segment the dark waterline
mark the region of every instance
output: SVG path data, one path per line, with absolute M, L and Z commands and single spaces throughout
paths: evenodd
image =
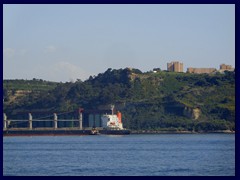
M 42 176 L 101 176 L 101 175 L 110 176 L 118 175 L 123 176 L 151 176 L 182 176 L 193 175 L 200 176 L 204 175 L 225 176 L 235 176 L 235 134 L 154 134 L 152 135 L 128 135 L 124 136 L 114 135 L 84 136 L 46 136 L 24 137 L 3 137 L 3 176 L 29 176 L 33 175 Z

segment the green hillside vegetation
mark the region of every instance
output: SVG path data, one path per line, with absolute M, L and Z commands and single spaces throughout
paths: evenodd
M 4 80 L 3 83 L 3 90 L 4 108 L 15 109 L 15 105 L 22 106 L 23 104 L 23 109 L 27 104 L 31 104 L 39 98 L 42 93 L 45 93 L 53 89 L 57 86 L 58 83 L 54 82 L 45 81 L 40 79 L 35 79 L 35 78 L 32 80 Z
M 35 79 L 35 78 L 32 80 L 4 80 L 3 85 L 3 89 L 6 90 L 25 90 L 30 91 L 34 90 L 39 91 L 47 91 L 55 88 L 57 84 L 58 83 L 54 82 L 45 81 L 41 79 Z
M 115 104 L 116 109 L 121 111 L 123 115 L 123 121 L 124 127 L 135 130 L 174 130 L 203 131 L 226 130 L 235 130 L 235 72 L 225 72 L 225 74 L 194 74 L 167 72 L 161 71 L 156 73 L 150 72 L 143 73 L 137 69 L 109 69 L 105 72 L 99 74 L 95 77 L 91 77 L 87 80 L 83 82 L 79 80 L 74 83 L 69 82 L 65 83 L 52 83 L 45 81 L 38 84 L 34 81 L 15 80 L 10 87 L 9 82 L 4 80 L 4 110 L 9 117 L 13 117 L 20 111 L 48 110 L 55 111 L 71 111 L 81 107 L 88 109 L 108 109 L 110 104 Z M 8 101 L 14 94 L 8 93 L 14 90 L 32 90 L 16 102 Z

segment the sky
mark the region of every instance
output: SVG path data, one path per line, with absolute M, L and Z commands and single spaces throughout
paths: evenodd
M 147 5 L 149 4 L 107 5 L 102 4 L 94 5 L 85 5 L 81 4 L 73 5 L 68 4 L 56 5 L 3 4 L 3 79 L 41 79 L 50 81 L 63 82 L 74 81 L 78 79 L 85 80 L 92 76 L 105 72 L 108 68 L 117 69 L 130 67 L 139 69 L 144 72 L 149 71 L 155 68 L 167 69 L 167 63 L 173 61 L 178 61 L 183 63 L 185 72 L 188 67 L 203 68 L 214 68 L 219 69 L 220 64 L 224 63 L 235 67 L 235 4 L 221 4 L 191 5 L 181 4 L 175 5 L 167 4 Z

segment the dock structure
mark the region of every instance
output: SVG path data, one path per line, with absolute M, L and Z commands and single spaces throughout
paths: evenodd
M 7 129 L 7 117 L 5 113 L 3 113 L 3 117 L 4 121 L 3 120 L 4 125 L 3 126 L 4 130 Z
M 82 110 L 83 109 L 79 108 L 79 129 L 82 130 Z

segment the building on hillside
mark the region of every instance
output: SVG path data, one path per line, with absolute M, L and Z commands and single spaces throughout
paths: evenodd
M 167 70 L 171 72 L 183 72 L 183 63 L 177 62 L 179 61 L 173 61 L 175 62 L 167 63 Z
M 156 73 L 161 71 L 161 69 L 159 68 L 153 68 L 153 72 Z
M 187 68 L 187 73 L 188 73 L 203 74 L 204 73 L 208 74 L 213 73 L 217 71 L 216 68 L 195 68 L 189 67 L 191 68 Z
M 231 65 L 221 64 L 220 66 L 220 70 L 229 70 L 233 69 Z
M 224 73 L 224 71 L 234 71 L 234 67 L 233 69 L 231 65 L 221 64 L 220 67 L 219 71 L 217 72 Z

